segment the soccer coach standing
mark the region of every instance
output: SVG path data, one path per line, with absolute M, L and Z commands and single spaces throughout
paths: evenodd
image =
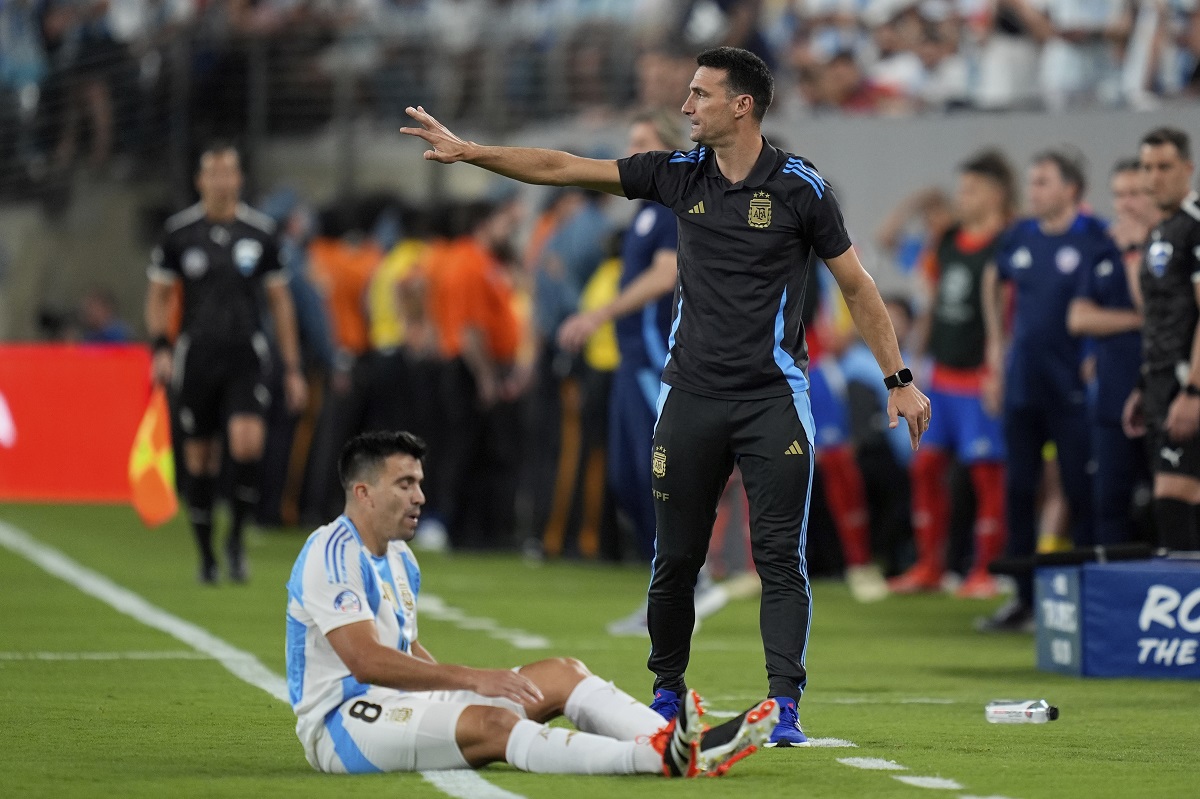
M 482 146 L 459 138 L 419 107 L 407 111 L 423 127 L 401 129 L 433 145 L 424 158 L 445 163 L 463 161 L 527 183 L 580 186 L 665 205 L 677 215 L 679 227 L 678 283 L 652 456 L 658 534 L 647 612 L 652 648 L 648 666 L 656 675 L 654 709 L 673 719 L 684 694 L 694 617 L 693 594 L 697 573 L 703 564 L 721 490 L 735 462 L 740 465 L 750 503 L 753 557 L 763 585 L 760 619 L 771 696 L 780 699 L 781 719 L 768 745 L 805 744 L 795 707 L 807 680 L 804 664 L 810 621 L 810 591 L 804 552 L 813 460 L 813 423 L 808 399 L 807 350 L 800 315 L 806 276 L 814 257 L 824 260 L 839 284 L 856 325 L 875 356 L 888 387 L 891 424 L 905 416 L 914 449 L 929 423 L 930 405 L 903 364 L 891 323 L 877 288 L 853 252 L 834 193 L 809 161 L 772 147 L 761 134 L 761 122 L 773 96 L 773 78 L 763 61 L 745 50 L 724 47 L 702 52 L 682 110 L 690 121 L 695 150 L 639 154 L 618 161 L 586 159 L 552 150 Z

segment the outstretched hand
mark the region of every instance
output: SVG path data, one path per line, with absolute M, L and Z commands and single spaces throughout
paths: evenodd
M 929 399 L 912 384 L 889 391 L 887 408 L 889 420 L 889 428 L 895 428 L 898 424 L 899 418 L 903 417 L 907 421 L 912 449 L 917 450 L 922 436 L 928 430 L 931 417 L 931 405 Z
M 400 127 L 400 133 L 419 137 L 434 148 L 424 153 L 424 158 L 447 164 L 465 160 L 472 143 L 462 139 L 424 110 L 422 106 L 412 107 L 406 107 L 406 113 L 421 125 L 418 127 Z

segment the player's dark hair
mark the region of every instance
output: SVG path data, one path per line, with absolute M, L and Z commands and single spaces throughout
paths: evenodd
M 1114 176 L 1121 173 L 1128 172 L 1135 172 L 1140 171 L 1140 162 L 1138 158 L 1120 158 L 1114 165 L 1110 174 Z
M 232 152 L 240 158 L 240 152 L 238 146 L 233 140 L 227 139 L 213 139 L 206 142 L 203 146 L 197 158 L 196 165 L 198 172 L 205 156 L 221 154 L 228 152 Z
M 761 122 L 773 100 L 774 82 L 770 71 L 765 62 L 758 56 L 747 50 L 731 47 L 719 47 L 704 51 L 697 56 L 696 62 L 699 67 L 722 70 L 726 72 L 725 85 L 728 91 L 736 95 L 747 94 L 753 98 L 752 114 L 757 121 Z
M 1191 161 L 1190 148 L 1190 140 L 1187 133 L 1177 128 L 1163 126 L 1152 130 L 1145 134 L 1140 143 L 1141 145 L 1158 146 L 1169 144 L 1174 146 L 1182 160 Z
M 1073 152 L 1065 148 L 1043 150 L 1032 159 L 1033 164 L 1048 163 L 1053 163 L 1059 171 L 1060 176 L 1064 182 L 1075 187 L 1077 200 L 1082 200 L 1086 193 L 1087 183 L 1083 154 L 1077 151 Z
M 348 491 L 355 482 L 375 472 L 389 456 L 400 454 L 409 455 L 420 461 L 425 455 L 427 450 L 425 442 L 410 432 L 402 431 L 376 431 L 361 434 L 351 439 L 344 447 L 338 461 L 339 478 L 344 490 Z
M 1017 201 L 1017 183 L 1016 174 L 1009 160 L 999 149 L 989 148 L 975 153 L 960 165 L 959 172 L 978 175 L 994 182 L 1003 191 L 1005 211 L 1010 214 L 1015 212 Z

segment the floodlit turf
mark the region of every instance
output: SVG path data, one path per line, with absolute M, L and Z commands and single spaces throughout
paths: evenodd
M 1029 637 L 984 637 L 969 631 L 971 619 L 995 606 L 940 597 L 893 598 L 877 605 L 857 606 L 839 583 L 817 583 L 809 656 L 810 686 L 801 713 L 809 736 L 852 740 L 858 747 L 764 751 L 717 780 L 671 782 L 653 777 L 595 778 L 526 775 L 500 766 L 482 772 L 490 783 L 530 799 L 557 797 L 842 797 L 1192 797 L 1200 795 L 1200 685 L 1180 682 L 1084 681 L 1035 671 Z M 292 732 L 294 718 L 286 705 L 235 677 L 213 660 L 185 659 L 188 646 L 121 614 L 0 547 L 0 794 L 7 796 L 445 797 L 417 775 L 329 777 L 311 771 Z M 636 696 L 648 696 L 647 641 L 607 637 L 603 624 L 633 609 L 646 586 L 645 570 L 573 564 L 532 565 L 513 557 L 453 557 L 423 554 L 423 587 L 464 612 L 548 638 L 551 649 L 530 651 L 432 619 L 421 620 L 421 641 L 442 660 L 496 668 L 554 655 L 573 655 Z M 258 656 L 271 671 L 283 673 L 284 583 L 304 535 L 275 531 L 251 539 L 252 584 L 205 589 L 196 584 L 193 551 L 182 519 L 158 531 L 145 531 L 128 509 L 107 507 L 0 505 L 0 518 L 167 610 Z M 718 710 L 740 710 L 760 697 L 765 687 L 755 601 L 742 601 L 706 622 L 696 637 L 689 682 Z M 992 698 L 1046 698 L 1062 707 L 1062 720 L 1046 725 L 988 725 L 982 707 Z M 16 654 L 36 653 L 183 653 L 164 660 L 13 660 Z M 899 762 L 907 771 L 866 771 L 838 763 L 847 756 Z M 933 790 L 900 783 L 893 774 L 955 780 L 962 790 Z

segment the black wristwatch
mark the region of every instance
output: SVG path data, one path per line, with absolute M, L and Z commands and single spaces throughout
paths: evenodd
M 1190 383 L 1183 386 L 1183 393 L 1188 396 L 1200 397 L 1200 387 Z
M 888 390 L 892 390 L 910 385 L 913 381 L 913 376 L 911 370 L 907 368 L 902 368 L 894 374 L 884 378 L 884 382 L 885 386 Z

